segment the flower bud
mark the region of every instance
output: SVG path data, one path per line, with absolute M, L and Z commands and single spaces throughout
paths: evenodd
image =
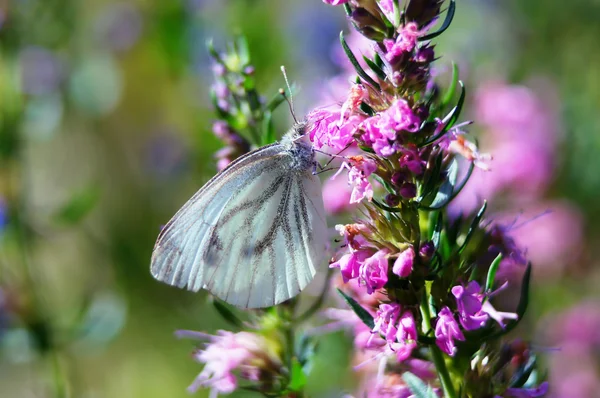
M 410 199 L 415 197 L 417 192 L 416 191 L 416 185 L 412 183 L 404 183 L 400 188 L 399 192 L 401 196 L 407 199 Z
M 364 36 L 375 41 L 381 41 L 385 38 L 386 26 L 380 18 L 372 14 L 364 8 L 357 8 L 352 13 L 349 18 L 357 30 Z

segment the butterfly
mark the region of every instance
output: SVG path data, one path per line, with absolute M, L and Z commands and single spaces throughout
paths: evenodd
M 235 160 L 205 184 L 175 215 L 161 230 L 152 253 L 151 272 L 156 279 L 168 284 L 193 291 L 204 289 L 226 302 L 241 308 L 260 308 L 276 305 L 295 296 L 309 284 L 324 259 L 327 240 L 327 227 L 320 181 L 314 172 L 316 163 L 314 151 L 306 133 L 307 123 L 299 122 L 279 142 L 259 148 Z

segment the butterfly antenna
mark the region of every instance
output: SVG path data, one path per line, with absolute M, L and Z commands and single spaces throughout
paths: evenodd
M 279 91 L 281 95 L 282 95 L 288 104 L 291 114 L 295 122 L 298 123 L 298 121 L 294 111 L 293 100 L 293 95 L 291 87 L 289 83 L 285 66 L 281 65 L 281 70 L 289 92 L 289 99 L 284 89 L 280 89 Z

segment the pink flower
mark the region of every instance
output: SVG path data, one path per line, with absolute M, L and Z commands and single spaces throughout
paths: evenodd
M 435 333 L 436 343 L 441 350 L 450 356 L 454 356 L 457 349 L 454 343 L 456 339 L 464 342 L 465 338 L 456 321 L 452 313 L 448 307 L 444 307 L 438 314 L 438 317 L 435 328 Z
M 387 283 L 388 279 L 387 275 L 388 271 L 388 251 L 385 249 L 381 249 L 364 261 L 360 268 L 360 277 L 366 286 L 368 294 L 372 294 L 376 290 L 382 288 Z
M 396 146 L 394 144 L 396 137 L 396 131 L 389 132 L 388 130 L 387 135 L 383 135 L 387 132 L 380 130 L 380 125 L 381 117 L 380 114 L 364 120 L 360 127 L 364 132 L 361 138 L 365 143 L 367 145 L 371 146 L 377 155 L 384 157 L 390 156 L 394 154 L 396 150 Z
M 331 178 L 333 179 L 344 169 L 348 169 L 348 182 L 353 188 L 350 199 L 350 204 L 362 202 L 361 201 L 366 198 L 370 202 L 373 196 L 373 189 L 367 178 L 377 169 L 377 164 L 374 160 L 361 156 L 350 156 L 346 158 L 350 161 L 348 162 L 344 162 L 337 173 Z
M 408 131 L 413 133 L 418 131 L 421 123 L 419 117 L 415 115 L 413 111 L 405 100 L 401 99 L 397 99 L 381 116 L 380 127 L 384 134 L 389 138 L 395 137 L 395 133 L 399 131 Z
M 338 231 L 340 235 L 344 237 L 344 244 L 350 247 L 351 250 L 358 250 L 363 246 L 367 244 L 367 240 L 364 238 L 363 234 L 368 233 L 369 229 L 363 224 L 359 223 L 352 224 L 347 224 L 345 225 L 339 224 L 335 226 L 336 231 Z
M 396 336 L 398 332 L 397 326 L 401 311 L 401 306 L 396 303 L 387 304 L 383 303 L 380 304 L 374 321 L 375 325 L 372 331 L 373 335 L 378 334 L 382 334 L 386 341 L 392 343 L 396 341 Z
M 327 4 L 335 6 L 347 3 L 350 0 L 323 0 L 324 3 Z
M 456 298 L 460 322 L 465 330 L 474 330 L 483 327 L 487 321 L 489 317 L 482 309 L 482 303 L 481 303 L 483 296 L 480 291 L 481 289 L 479 285 L 476 281 L 472 281 L 465 287 L 459 285 L 455 286 L 451 289 L 452 293 Z
M 414 248 L 413 250 L 412 246 L 400 253 L 393 266 L 392 272 L 400 277 L 405 278 L 409 276 L 412 271 L 415 255 Z
M 364 117 L 360 115 L 351 114 L 349 117 L 342 116 L 341 110 L 329 110 L 322 108 L 318 108 L 310 113 L 307 117 L 309 121 L 309 126 L 308 131 L 310 140 L 316 148 L 321 148 L 324 146 L 328 146 L 334 150 L 339 151 L 345 148 L 353 142 L 353 136 Z
M 259 356 L 265 356 L 267 351 L 266 344 L 263 337 L 253 333 L 245 332 L 233 333 L 221 330 L 214 336 L 197 332 L 185 331 L 178 331 L 176 336 L 206 339 L 211 340 L 204 349 L 196 352 L 193 357 L 198 361 L 205 364 L 204 368 L 189 388 L 189 392 L 195 392 L 201 387 L 207 386 L 211 387 L 211 396 L 216 397 L 217 393 L 229 394 L 237 388 L 236 378 L 232 372 L 243 366 L 247 372 L 251 369 L 250 361 Z
M 412 312 L 407 310 L 402 313 L 398 324 L 396 338 L 397 342 L 391 345 L 391 349 L 395 352 L 398 361 L 403 361 L 409 358 L 417 344 L 417 335 L 416 324 Z
M 337 261 L 330 264 L 329 268 L 340 268 L 340 270 L 345 284 L 352 279 L 359 277 L 359 273 L 362 266 L 367 258 L 369 258 L 372 254 L 372 250 L 356 250 L 358 251 L 353 251 L 344 255 Z
M 402 27 L 396 40 L 389 39 L 385 39 L 383 43 L 386 49 L 385 59 L 392 63 L 393 63 L 399 59 L 404 54 L 412 52 L 416 45 L 418 37 L 420 33 L 418 30 L 418 25 L 414 22 L 410 22 L 403 27 Z
M 416 325 L 411 311 L 407 310 L 402 313 L 400 304 L 395 303 L 385 304 L 380 304 L 375 319 L 375 323 L 369 343 L 375 334 L 382 334 L 388 345 L 388 347 L 391 352 L 395 353 L 398 361 L 403 361 L 409 358 L 414 348 L 416 347 L 417 335 Z

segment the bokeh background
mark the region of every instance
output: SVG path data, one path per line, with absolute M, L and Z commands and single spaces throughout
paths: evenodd
M 237 33 L 247 35 L 259 90 L 268 98 L 284 83 L 278 67 L 283 64 L 300 89 L 295 98 L 297 113 L 304 114 L 317 105 L 342 100 L 348 67 L 340 62 L 339 30 L 348 30 L 342 9 L 330 7 L 317 0 L 173 0 L 160 2 L 91 0 L 0 0 L 0 397 L 134 397 L 187 397 L 186 388 L 202 368 L 191 359 L 192 342 L 175 340 L 172 331 L 183 328 L 213 332 L 226 326 L 203 294 L 192 294 L 157 283 L 149 274 L 150 254 L 160 227 L 216 170 L 213 154 L 222 145 L 210 130 L 213 119 L 209 97 L 212 74 L 205 42 L 211 37 L 219 48 Z M 472 210 L 486 197 L 494 217 L 508 224 L 514 237 L 527 251 L 534 264 L 533 298 L 527 321 L 518 331 L 547 362 L 553 397 L 600 397 L 600 266 L 599 259 L 600 191 L 600 2 L 587 0 L 460 0 L 454 22 L 438 42 L 436 70 L 442 80 L 456 62 L 467 88 L 468 105 L 462 118 L 476 121 L 469 131 L 477 135 L 483 150 L 493 155 L 492 172 L 476 174 L 452 210 Z M 341 332 L 323 336 L 308 391 L 316 396 L 336 396 L 353 390 L 348 337 Z M 283 106 L 275 115 L 277 130 L 283 133 L 292 120 Z

